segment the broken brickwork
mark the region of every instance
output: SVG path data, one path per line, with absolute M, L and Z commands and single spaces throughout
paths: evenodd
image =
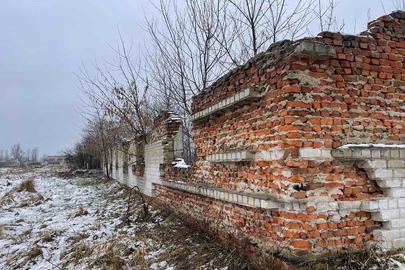
M 359 35 L 343 35 L 339 33 L 322 32 L 317 37 L 276 43 L 241 67 L 235 69 L 193 99 L 192 118 L 194 129 L 194 140 L 198 158 L 188 178 L 182 182 L 167 175 L 155 186 L 158 198 L 173 209 L 223 233 L 265 249 L 280 248 L 296 252 L 321 252 L 349 247 L 359 247 L 374 240 L 382 240 L 387 248 L 405 246 L 405 230 L 399 224 L 405 220 L 404 192 L 392 191 L 405 188 L 403 151 L 398 151 L 398 157 L 372 157 L 371 152 L 376 147 L 362 146 L 366 156 L 354 159 L 352 145 L 365 144 L 378 145 L 378 151 L 392 151 L 386 145 L 404 145 L 405 139 L 405 13 L 398 11 L 369 23 L 368 30 Z M 377 176 L 373 167 L 379 164 L 384 171 Z
M 160 183 L 161 179 L 182 175 L 173 168 L 172 163 L 174 159 L 174 154 L 179 146 L 175 144 L 175 139 L 181 131 L 182 120 L 173 113 L 169 112 L 163 112 L 154 120 L 154 132 L 147 138 L 147 142 L 142 138 L 138 137 L 128 140 L 126 140 L 111 150 L 109 163 L 113 165 L 111 172 L 112 178 L 116 179 L 130 187 L 137 186 L 142 193 L 149 196 L 154 196 L 154 185 Z

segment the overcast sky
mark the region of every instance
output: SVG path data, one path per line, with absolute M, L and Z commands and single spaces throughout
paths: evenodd
M 118 27 L 125 40 L 140 44 L 144 43 L 144 35 L 141 26 L 146 15 L 151 16 L 154 10 L 146 0 L 6 0 L 1 0 L 0 15 L 0 149 L 9 149 L 12 144 L 21 143 L 24 149 L 38 147 L 41 154 L 57 154 L 73 145 L 79 140 L 82 121 L 81 116 L 75 112 L 75 104 L 79 104 L 78 96 L 80 92 L 78 86 L 77 75 L 82 64 L 89 66 L 94 59 L 111 59 L 115 56 L 108 44 L 115 44 L 118 37 Z M 357 32 L 366 29 L 367 12 L 370 7 L 373 19 L 384 14 L 379 0 L 342 0 L 336 13 L 341 18 L 345 18 L 346 27 L 345 32 L 352 33 L 356 25 Z M 387 13 L 393 10 L 390 0 L 384 0 Z

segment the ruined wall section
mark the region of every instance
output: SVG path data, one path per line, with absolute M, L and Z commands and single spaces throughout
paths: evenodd
M 130 187 L 138 186 L 142 193 L 149 196 L 153 196 L 155 188 L 154 185 L 160 182 L 167 172 L 171 171 L 172 164 L 174 157 L 174 142 L 176 137 L 181 129 L 182 123 L 180 118 L 170 112 L 164 112 L 157 117 L 154 122 L 154 130 L 147 139 L 147 144 L 143 138 L 137 137 L 130 140 L 125 140 L 114 147 L 110 152 L 110 158 L 109 162 L 112 166 L 111 177 Z M 179 141 L 177 141 L 178 148 L 182 147 Z
M 318 41 L 335 48 L 336 56 L 326 61 L 312 59 L 310 49 L 305 48 L 305 43 L 292 59 L 287 77 L 296 81 L 288 87 L 296 89 L 283 95 L 284 100 L 294 100 L 286 105 L 280 135 L 283 141 L 283 148 L 292 152 L 291 156 L 284 161 L 292 176 L 306 189 L 292 195 L 297 198 L 305 198 L 313 196 L 330 196 L 339 200 L 356 200 L 369 199 L 382 193 L 374 181 L 369 179 L 364 170 L 351 166 L 345 166 L 331 157 L 331 149 L 350 143 L 371 143 L 400 144 L 405 142 L 405 37 L 403 11 L 382 18 L 369 24 L 369 30 L 360 36 L 354 36 L 325 32 L 313 40 L 316 45 Z
M 160 181 L 164 176 L 166 172 L 170 170 L 174 157 L 174 139 L 182 124 L 181 119 L 171 112 L 164 112 L 157 117 L 154 122 L 154 131 L 148 139 L 148 142 L 145 146 L 145 172 L 144 176 L 146 181 L 144 190 L 146 195 L 152 196 L 155 188 L 154 185 L 160 183 Z
M 368 209 L 361 207 L 363 201 L 383 195 L 381 189 L 374 180 L 369 178 L 365 169 L 350 165 L 335 159 L 331 150 L 347 143 L 374 143 L 403 144 L 405 140 L 404 68 L 405 46 L 405 17 L 403 12 L 397 12 L 370 23 L 368 31 L 359 36 L 344 35 L 324 32 L 315 38 L 304 39 L 293 43 L 288 41 L 275 44 L 266 52 L 251 60 L 244 66 L 234 70 L 194 99 L 192 120 L 194 124 L 195 140 L 198 158 L 193 173 L 188 179 L 188 183 L 164 182 L 157 186 L 159 198 L 174 209 L 233 236 L 263 247 L 280 247 L 295 251 L 322 251 L 361 245 L 373 239 L 373 231 L 381 226 L 381 222 L 373 217 Z
M 193 111 L 197 117 L 199 112 L 209 110 L 218 105 L 225 106 L 229 103 L 228 108 L 199 119 L 194 119 L 194 141 L 196 146 L 198 159 L 192 181 L 204 183 L 212 186 L 244 191 L 248 186 L 255 191 L 263 191 L 268 190 L 274 169 L 280 174 L 280 166 L 277 161 L 277 156 L 281 154 L 279 150 L 281 143 L 278 133 L 282 116 L 280 112 L 283 106 L 282 101 L 275 93 L 286 83 L 281 80 L 285 75 L 289 55 L 295 50 L 292 42 L 286 41 L 275 44 L 266 52 L 249 61 L 246 65 L 233 71 L 206 91 L 194 99 Z M 212 162 L 221 159 L 225 162 Z M 262 160 L 257 163 L 253 160 Z
M 255 87 L 263 91 L 261 99 L 229 108 L 225 113 L 212 113 L 202 119 L 196 119 L 194 125 L 198 159 L 196 172 L 191 181 L 197 181 L 217 187 L 258 192 L 275 192 L 301 198 L 323 195 L 351 199 L 363 199 L 379 190 L 371 183 L 365 183 L 366 174 L 355 169 L 341 167 L 333 161 L 330 150 L 348 143 L 399 143 L 405 141 L 404 90 L 404 37 L 401 31 L 401 12 L 369 24 L 370 30 L 361 36 L 352 36 L 323 32 L 319 37 L 300 41 L 294 44 L 288 42 L 276 45 L 267 52 L 216 83 L 212 88 L 194 99 L 193 110 L 196 115 L 215 106 L 239 92 Z M 296 192 L 300 186 L 311 191 Z M 395 35 L 386 34 L 395 27 Z M 314 179 L 314 175 L 320 175 L 320 179 Z M 348 181 L 349 188 L 344 190 Z M 228 164 L 234 160 L 238 163 Z

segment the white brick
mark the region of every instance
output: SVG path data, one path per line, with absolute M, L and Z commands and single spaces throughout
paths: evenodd
M 393 171 L 394 170 L 382 169 L 376 169 L 376 170 L 369 172 L 368 175 L 370 179 L 377 180 L 387 178 L 392 178 L 394 176 Z
M 389 199 L 388 201 L 388 205 L 389 209 L 397 209 L 398 207 L 398 199 Z
M 288 178 L 292 176 L 292 172 L 290 170 L 286 169 L 287 170 L 283 170 L 281 173 L 282 176 Z
M 243 196 L 243 203 L 246 204 L 248 203 L 248 196 Z
M 384 222 L 384 228 L 389 229 L 398 229 L 405 228 L 405 218 L 401 218 L 399 219 L 392 219 L 386 222 Z
M 299 156 L 303 158 L 312 158 L 314 159 L 322 157 L 322 153 L 321 149 L 315 148 L 306 147 L 302 148 L 299 148 Z
M 399 150 L 397 149 L 392 149 L 391 152 L 391 158 L 399 158 L 400 156 Z
M 376 149 L 372 149 L 371 152 L 372 159 L 373 158 L 379 158 L 381 157 L 381 153 L 380 150 Z
M 390 150 L 386 149 L 381 149 L 381 157 L 384 158 L 391 158 L 391 154 Z
M 372 220 L 379 221 L 388 221 L 388 220 L 400 218 L 400 211 L 397 209 L 391 209 L 389 210 L 380 210 L 382 211 L 372 213 Z
M 281 159 L 284 155 L 284 150 L 274 150 L 274 158 L 277 159 Z
M 394 159 L 392 160 L 388 160 L 388 167 L 393 168 L 405 168 L 405 161 L 403 160 Z
M 362 205 L 362 201 L 341 201 L 337 203 L 339 204 L 338 205 L 340 210 L 351 209 L 360 209 L 361 205 Z
M 399 239 L 400 237 L 400 231 L 398 230 L 382 230 L 378 229 L 373 231 L 373 234 L 376 240 L 381 241 L 391 242 L 396 239 Z
M 254 206 L 257 207 L 261 207 L 260 200 L 260 199 L 255 198 L 254 201 Z
M 405 208 L 405 198 L 398 198 L 398 204 L 399 208 Z
M 363 163 L 365 163 L 363 168 L 371 168 L 375 169 L 380 168 L 387 168 L 387 161 L 383 159 L 376 159 L 374 160 L 367 160 L 367 161 Z
M 394 172 L 394 176 L 397 177 L 405 178 L 405 168 L 401 169 L 395 169 Z
M 320 202 L 316 204 L 316 211 L 319 212 L 337 211 L 339 207 L 338 202 Z
M 351 149 L 351 156 L 354 158 L 358 158 L 358 159 L 362 158 L 362 153 L 360 149 Z
M 387 180 L 376 180 L 378 186 L 382 188 L 398 188 L 402 186 L 402 182 L 401 180 L 393 179 L 389 179 Z
M 261 203 L 261 207 L 265 209 L 275 209 L 280 207 L 278 203 L 273 201 L 267 200 L 261 200 L 260 203 Z
M 371 153 L 370 149 L 362 149 L 361 152 L 361 156 L 364 158 L 369 158 L 371 157 Z
M 321 154 L 323 158 L 332 158 L 332 156 L 331 149 L 323 149 L 321 150 L 322 154 Z
M 405 238 L 399 238 L 401 239 L 397 239 L 393 240 L 393 248 L 401 248 L 405 247 Z
M 388 200 L 386 199 L 382 199 L 378 201 L 379 205 L 379 209 L 382 210 L 380 209 L 384 210 L 388 209 Z
M 300 204 L 297 202 L 293 202 L 292 205 L 293 210 L 296 211 L 300 211 L 301 209 Z
M 225 200 L 225 193 L 223 192 L 219 192 L 219 198 L 223 200 L 224 198 Z
M 386 189 L 384 190 L 384 194 L 389 197 L 399 198 L 400 197 L 404 198 L 405 196 L 405 188 L 397 188 L 393 189 Z
M 379 202 L 374 200 L 371 200 L 367 201 L 363 201 L 361 205 L 361 210 L 370 211 L 376 211 L 380 209 L 379 204 Z

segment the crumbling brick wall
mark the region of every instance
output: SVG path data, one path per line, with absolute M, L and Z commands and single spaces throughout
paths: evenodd
M 357 36 L 323 32 L 316 37 L 303 39 L 295 42 L 285 41 L 274 44 L 268 50 L 252 59 L 242 67 L 236 68 L 194 98 L 191 119 L 194 125 L 194 139 L 198 158 L 192 173 L 184 184 L 164 181 L 157 186 L 157 193 L 160 199 L 177 211 L 213 226 L 240 239 L 245 239 L 262 247 L 282 247 L 294 251 L 324 251 L 350 246 L 359 246 L 373 239 L 373 231 L 383 223 L 372 219 L 372 214 L 361 207 L 363 201 L 384 196 L 383 191 L 362 167 L 333 158 L 332 150 L 346 144 L 370 143 L 405 144 L 405 12 L 396 12 L 369 23 L 368 30 Z
M 147 144 L 143 138 L 137 137 L 130 140 L 126 139 L 111 150 L 111 159 L 113 164 L 112 177 L 113 178 L 130 187 L 138 186 L 142 193 L 149 196 L 153 196 L 154 190 L 154 184 L 159 183 L 162 178 L 166 177 L 170 178 L 181 173 L 173 168 L 172 164 L 174 157 L 175 138 L 181 130 L 182 120 L 171 112 L 162 112 L 154 121 L 154 130 L 147 139 Z

